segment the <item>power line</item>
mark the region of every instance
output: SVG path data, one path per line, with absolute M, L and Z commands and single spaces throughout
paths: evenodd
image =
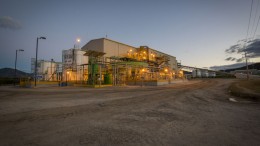
M 253 37 L 254 40 L 256 32 L 257 31 L 259 22 L 260 17 L 259 15 L 257 23 Z
M 247 31 L 246 40 L 245 40 L 247 44 L 248 34 L 250 25 L 251 17 L 252 12 L 253 0 L 252 0 L 251 5 L 250 15 L 249 20 Z
M 247 43 L 249 28 L 251 19 L 252 9 L 253 4 L 253 0 L 252 0 L 251 5 L 250 15 L 249 20 L 247 31 L 246 41 L 245 44 Z M 245 54 L 246 64 L 247 69 L 246 67 L 247 71 L 247 80 L 249 80 L 249 74 L 248 69 L 247 58 L 246 53 L 247 55 L 246 48 L 248 46 L 244 45 Z
M 254 29 L 255 23 L 255 22 L 258 10 L 259 2 L 260 0 L 258 0 L 255 13 L 255 17 L 254 17 L 252 29 L 250 35 L 251 33 L 251 37 Z

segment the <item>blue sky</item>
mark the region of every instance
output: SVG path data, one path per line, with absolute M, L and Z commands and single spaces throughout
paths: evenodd
M 53 59 L 56 61 L 61 61 L 62 50 L 72 48 L 76 42 L 77 37 L 81 38 L 80 46 L 82 46 L 92 39 L 101 38 L 107 35 L 109 39 L 115 40 L 135 47 L 146 45 L 150 47 L 177 57 L 184 65 L 200 67 L 207 67 L 219 65 L 227 65 L 237 62 L 224 61 L 229 55 L 224 52 L 229 47 L 237 43 L 238 40 L 245 39 L 247 31 L 251 2 L 250 0 L 181 0 L 177 1 L 173 0 L 62 0 L 0 0 L 0 18 L 9 18 L 17 24 L 17 27 L 0 27 L 0 68 L 7 67 L 14 67 L 15 53 L 15 49 L 24 49 L 24 52 L 19 52 L 17 68 L 24 71 L 30 72 L 30 58 L 35 57 L 36 39 L 39 36 L 45 36 L 48 40 L 39 40 L 39 58 L 47 60 Z M 252 18 L 254 18 L 258 0 L 254 0 Z M 250 59 L 250 61 L 260 62 L 260 58 Z M 249 32 L 254 31 L 252 21 Z M 259 38 L 260 32 L 259 28 L 255 34 Z M 260 14 L 260 9 L 257 13 L 257 19 Z M 239 53 L 238 57 L 242 56 Z

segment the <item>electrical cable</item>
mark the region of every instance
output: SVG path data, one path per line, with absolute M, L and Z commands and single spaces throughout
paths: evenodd
M 250 25 L 251 17 L 252 12 L 253 0 L 252 0 L 251 5 L 250 15 L 249 20 L 247 31 L 246 40 L 245 38 L 245 43 L 247 43 L 248 35 Z
M 259 15 L 257 23 L 253 37 L 254 40 L 256 32 L 257 31 L 260 18 L 260 17 Z
M 253 24 L 251 31 L 250 35 L 251 33 L 251 37 L 254 31 L 255 22 L 258 10 L 259 4 L 259 2 L 260 0 L 258 0 L 256 9 L 254 18 L 253 23 Z M 252 39 L 253 39 L 253 38 L 252 37 Z

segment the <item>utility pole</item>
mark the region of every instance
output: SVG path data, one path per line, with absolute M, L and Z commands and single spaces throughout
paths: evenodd
M 17 71 L 16 67 L 17 63 L 17 52 L 21 51 L 25 51 L 22 49 L 18 49 L 20 50 L 16 50 L 15 63 L 15 77 L 14 86 L 15 84 L 17 75 Z
M 247 80 L 249 80 L 249 73 L 248 68 L 247 57 L 247 53 L 245 52 L 246 65 L 247 75 Z

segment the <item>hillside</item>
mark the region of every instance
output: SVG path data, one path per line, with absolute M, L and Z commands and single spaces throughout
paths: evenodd
M 260 70 L 260 63 L 256 63 L 254 64 L 248 65 L 248 69 L 255 69 Z M 246 66 L 242 66 L 244 67 L 230 69 L 225 70 L 226 72 L 230 72 L 236 70 L 246 70 Z
M 0 70 L 0 78 L 13 78 L 15 75 L 15 70 L 11 68 L 3 68 L 1 69 Z M 23 72 L 24 71 L 17 70 L 16 73 L 17 77 L 20 77 L 18 78 L 23 77 L 28 77 L 33 76 L 31 74 Z

